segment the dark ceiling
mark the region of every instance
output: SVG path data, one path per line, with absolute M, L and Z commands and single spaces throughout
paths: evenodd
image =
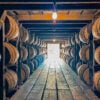
M 28 29 L 28 30 L 31 34 L 35 33 L 40 39 L 47 40 L 57 39 L 61 40 L 65 40 L 71 36 L 73 36 L 74 33 L 79 33 L 79 31 L 82 27 L 91 22 L 95 14 L 99 13 L 100 11 L 100 0 L 64 0 L 57 0 L 57 2 L 54 0 L 38 0 L 40 1 L 34 0 L 0 0 L 0 9 L 9 11 L 10 12 L 18 18 L 20 23 L 26 28 Z M 55 5 L 56 11 L 59 12 L 58 21 L 57 19 L 56 23 L 51 19 L 43 19 L 41 16 L 42 14 L 45 18 L 46 14 L 47 14 L 51 13 L 54 9 L 54 5 Z M 38 19 L 36 19 L 35 14 L 39 14 L 37 15 L 40 16 Z M 63 14 L 66 14 L 64 18 L 63 15 Z M 61 20 L 60 16 L 63 18 Z M 0 11 L 1 14 L 3 12 L 1 11 Z M 21 17 L 24 16 L 26 17 Z M 61 15 L 62 14 L 62 17 Z

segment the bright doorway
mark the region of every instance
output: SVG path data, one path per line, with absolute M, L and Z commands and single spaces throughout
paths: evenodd
M 60 56 L 60 44 L 48 44 L 47 47 L 47 54 L 49 59 L 55 60 L 59 58 Z

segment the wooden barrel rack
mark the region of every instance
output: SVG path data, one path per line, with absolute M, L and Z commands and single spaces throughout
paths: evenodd
M 5 21 L 4 20 L 5 26 L 3 24 L 2 30 L 5 29 L 5 31 L 2 31 L 3 36 L 4 34 L 3 50 L 5 51 L 4 54 L 4 64 L 3 62 L 4 70 L 4 95 L 5 93 L 4 98 L 10 98 L 18 89 L 21 85 L 23 85 L 34 71 L 34 70 L 38 68 L 41 63 L 42 63 L 45 58 L 45 55 L 47 51 L 45 42 L 40 40 L 40 39 L 35 37 L 35 34 L 30 34 L 27 29 L 20 24 L 19 24 L 17 20 L 16 20 L 12 17 L 8 15 L 7 14 Z M 40 49 L 41 47 L 41 51 Z

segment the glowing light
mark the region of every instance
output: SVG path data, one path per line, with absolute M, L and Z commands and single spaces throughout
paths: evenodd
M 57 40 L 53 39 L 53 43 L 54 42 Z
M 57 19 L 57 12 L 55 10 L 52 15 L 52 17 L 54 20 Z
M 66 45 L 62 44 L 62 48 L 66 47 L 64 46 Z

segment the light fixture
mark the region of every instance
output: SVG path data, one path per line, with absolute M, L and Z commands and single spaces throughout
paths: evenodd
M 54 42 L 57 40 L 53 39 L 53 43 Z
M 57 18 L 57 12 L 55 11 L 53 11 L 52 16 L 53 20 L 56 20 Z
M 65 46 L 64 44 L 61 45 L 63 49 Z

